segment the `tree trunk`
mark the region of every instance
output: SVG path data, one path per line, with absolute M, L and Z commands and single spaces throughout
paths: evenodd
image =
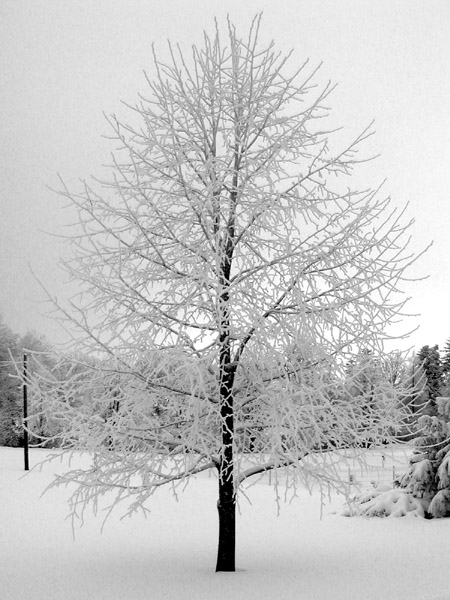
M 236 502 L 233 481 L 222 481 L 219 476 L 219 499 L 218 503 L 219 529 L 219 536 L 216 572 L 222 571 L 235 572 L 235 524 Z
M 219 499 L 218 503 L 219 523 L 219 538 L 216 571 L 235 571 L 235 515 L 236 501 L 234 485 L 234 404 L 233 389 L 236 366 L 231 364 L 230 321 L 230 278 L 232 261 L 234 249 L 234 220 L 238 179 L 237 151 L 235 157 L 235 171 L 233 177 L 233 190 L 230 197 L 230 216 L 227 226 L 226 237 L 222 247 L 223 251 L 220 272 L 220 282 L 221 292 L 219 298 L 220 332 L 219 370 L 220 386 L 221 451 L 219 465 Z
M 229 348 L 225 343 L 225 348 L 220 357 L 221 361 L 220 412 L 222 427 L 222 447 L 219 466 L 219 498 L 218 503 L 219 525 L 219 538 L 216 571 L 235 571 L 235 517 L 236 501 L 234 485 L 234 412 L 232 388 L 234 377 L 234 370 L 229 368 Z

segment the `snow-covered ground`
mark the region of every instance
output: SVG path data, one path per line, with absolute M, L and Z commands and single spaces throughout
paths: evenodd
M 150 504 L 151 514 L 120 520 L 120 512 L 112 515 L 101 533 L 101 518 L 88 517 L 73 539 L 71 524 L 66 518 L 68 489 L 57 489 L 39 497 L 56 472 L 63 472 L 66 465 L 59 462 L 46 464 L 42 471 L 36 470 L 23 477 L 21 450 L 0 448 L 0 600 L 185 600 L 285 599 L 350 600 L 390 599 L 397 600 L 450 600 L 450 520 L 344 518 L 332 512 L 342 506 L 342 498 L 334 498 L 320 516 L 320 496 L 301 490 L 294 501 L 282 507 L 278 517 L 274 496 L 266 479 L 250 488 L 248 494 L 252 505 L 242 498 L 237 527 L 237 573 L 216 574 L 214 570 L 217 538 L 217 481 L 206 474 L 191 482 L 176 502 L 168 490 L 161 489 Z M 35 465 L 46 453 L 41 450 L 31 450 L 30 463 Z M 383 457 L 373 455 L 375 468 Z

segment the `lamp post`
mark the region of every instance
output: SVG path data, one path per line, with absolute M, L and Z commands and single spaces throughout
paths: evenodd
M 27 395 L 27 355 L 28 354 L 24 353 L 23 358 L 23 417 L 24 441 L 24 470 L 27 471 L 29 470 L 29 453 L 28 432 L 26 428 L 26 421 L 28 416 Z

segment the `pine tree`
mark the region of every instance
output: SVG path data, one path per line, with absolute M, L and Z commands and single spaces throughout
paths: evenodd
M 347 509 L 344 514 L 353 514 L 369 516 L 403 516 L 410 514 L 427 518 L 435 518 L 450 517 L 450 398 L 438 397 L 436 401 L 438 416 L 423 415 L 418 419 L 417 428 L 419 434 L 414 441 L 414 450 L 410 459 L 407 471 L 395 481 L 393 489 L 386 490 L 382 488 L 378 488 L 360 495 L 351 509 Z
M 411 493 L 416 497 L 421 497 L 428 506 L 426 510 L 426 515 L 432 517 L 450 517 L 450 445 L 449 441 L 450 425 L 450 398 L 437 397 L 436 402 L 439 416 L 433 416 L 424 415 L 419 420 L 419 426 L 422 430 L 421 434 L 415 441 L 416 448 L 410 460 L 410 466 L 406 473 L 398 480 L 399 487 Z
M 446 342 L 444 347 L 443 354 L 441 358 L 441 363 L 444 380 L 445 384 L 447 385 L 449 381 L 450 377 L 450 337 Z
M 446 345 L 444 360 L 440 357 L 438 345 L 422 347 L 415 359 L 414 372 L 414 379 L 418 378 L 418 385 L 414 385 L 416 398 L 412 405 L 422 402 L 416 421 L 410 425 L 417 432 L 413 442 L 414 448 L 406 472 L 395 480 L 393 489 L 378 488 L 364 493 L 357 497 L 354 505 L 346 510 L 345 514 L 363 514 L 367 516 L 404 516 L 409 513 L 427 518 L 450 517 L 450 398 L 444 375 L 447 371 L 443 364 L 450 359 L 450 339 Z M 447 392 L 446 396 L 441 395 Z
M 432 347 L 426 345 L 422 347 L 417 355 L 417 363 L 422 366 L 426 377 L 426 381 L 425 388 L 428 393 L 430 403 L 429 408 L 429 412 L 435 415 L 437 411 L 436 404 L 436 398 L 440 395 L 442 386 L 444 382 L 443 373 L 443 368 L 439 351 L 439 346 L 435 345 Z

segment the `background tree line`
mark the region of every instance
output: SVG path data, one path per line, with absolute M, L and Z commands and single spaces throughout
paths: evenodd
M 38 369 L 42 380 L 52 379 L 51 389 L 55 380 L 71 377 L 77 382 L 84 378 L 88 384 L 85 388 L 90 392 L 74 394 L 69 404 L 84 405 L 89 413 L 97 413 L 106 425 L 111 414 L 119 415 L 127 386 L 125 375 L 113 371 L 92 387 L 92 365 L 101 362 L 86 356 L 78 356 L 78 367 L 74 369 L 74 356 L 60 354 L 59 361 L 45 336 L 30 331 L 21 337 L 0 319 L 0 445 L 16 447 L 23 445 L 22 398 L 22 385 L 16 375 L 21 366 L 24 352 L 28 352 L 30 372 L 35 373 Z M 436 397 L 450 395 L 450 338 L 441 353 L 438 345 L 425 345 L 414 355 L 407 355 L 397 350 L 381 357 L 363 349 L 347 362 L 345 377 L 340 380 L 330 373 L 324 375 L 327 382 L 326 389 L 331 401 L 338 401 L 340 395 L 350 394 L 356 405 L 365 405 L 367 411 L 376 407 L 384 398 L 387 386 L 404 390 L 399 400 L 409 407 L 412 418 L 425 414 L 437 415 Z M 311 385 L 318 376 L 323 379 L 324 373 L 320 374 L 320 362 L 315 363 L 308 354 L 308 348 L 293 345 L 285 356 L 280 356 L 278 367 L 283 371 L 289 371 L 290 379 L 300 385 L 306 381 Z M 51 424 L 51 415 L 41 410 L 39 398 L 33 397 L 29 425 L 32 445 L 60 445 L 59 430 L 55 422 Z M 245 407 L 245 418 L 249 424 L 248 431 L 245 425 L 238 435 L 238 447 L 245 452 L 253 452 L 264 446 L 262 439 L 269 434 L 266 424 L 250 402 Z M 168 367 L 161 352 L 161 357 L 143 358 L 135 366 L 146 378 L 161 379 L 165 369 L 175 371 L 176 363 Z M 159 403 L 149 406 L 149 411 L 161 424 L 174 418 L 167 413 L 166 401 L 162 393 Z M 95 389 L 102 397 L 105 385 L 111 400 L 107 408 L 96 399 Z M 267 374 L 268 366 L 262 356 L 258 365 L 248 365 L 247 369 L 255 369 Z M 112 445 L 116 436 L 113 431 L 105 434 L 105 445 Z M 334 443 L 328 439 L 323 443 L 322 449 L 327 449 Z M 258 418 L 261 422 L 258 428 Z

